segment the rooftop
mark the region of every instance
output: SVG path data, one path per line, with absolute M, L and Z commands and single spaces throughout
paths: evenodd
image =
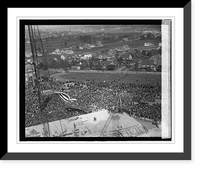
M 141 64 L 144 65 L 153 65 L 154 63 L 154 61 L 152 60 L 142 60 Z
M 145 56 L 140 53 L 136 53 L 132 56 L 135 56 L 139 58 L 143 58 Z

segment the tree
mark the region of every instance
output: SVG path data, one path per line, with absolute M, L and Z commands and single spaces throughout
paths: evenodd
M 141 53 L 142 55 L 146 56 L 146 54 L 147 52 L 143 50 Z
M 107 70 L 114 70 L 115 69 L 115 65 L 109 65 L 105 68 L 107 68 Z
M 146 56 L 147 56 L 151 57 L 152 55 L 152 53 L 151 52 L 147 52 Z
M 138 65 L 139 65 L 137 61 L 134 66 L 137 71 L 138 69 Z
M 117 59 L 120 57 L 118 53 L 116 53 L 115 56 L 116 60 Z
M 64 60 L 61 59 L 59 62 L 59 68 L 64 68 L 65 67 L 65 63 Z
M 57 68 L 58 64 L 57 65 L 57 60 L 56 62 L 53 58 L 52 61 L 52 66 L 53 68 Z
M 160 55 L 162 51 L 162 50 L 161 46 L 158 50 L 157 50 Z
M 41 48 L 39 47 L 38 46 L 38 51 L 41 52 Z
M 147 39 L 143 36 L 145 35 L 140 35 L 140 39 L 142 40 Z
M 155 39 L 155 38 L 154 34 L 153 34 L 149 32 L 148 34 L 147 32 L 147 39 Z
M 158 72 L 162 72 L 161 71 L 162 66 L 160 65 L 159 66 L 158 65 L 156 69 Z
M 120 57 L 118 58 L 117 59 L 117 60 L 120 66 L 122 64 L 123 60 L 123 59 L 124 58 Z

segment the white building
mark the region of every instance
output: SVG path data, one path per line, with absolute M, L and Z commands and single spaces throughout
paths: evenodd
M 153 46 L 153 44 L 151 43 L 144 43 L 144 46 Z
M 131 54 L 129 54 L 129 60 L 132 60 L 133 59 Z
M 27 83 L 30 79 L 31 78 L 33 78 L 34 72 L 34 66 L 32 65 L 29 64 L 25 65 L 25 79 Z
M 102 47 L 103 45 L 101 41 L 98 41 L 97 44 L 98 47 Z
M 66 59 L 65 56 L 61 55 L 61 59 L 64 60 Z
M 92 54 L 85 54 L 85 55 L 80 58 L 82 59 L 88 59 L 92 57 Z
M 60 49 L 56 49 L 55 52 L 56 54 L 60 53 Z
M 74 51 L 72 50 L 65 50 L 61 52 L 64 52 L 62 53 L 69 54 L 74 54 Z
M 32 55 L 32 53 L 30 52 L 25 52 L 25 56 L 27 57 L 31 57 Z

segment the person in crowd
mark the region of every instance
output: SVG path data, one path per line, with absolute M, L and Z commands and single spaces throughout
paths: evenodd
M 161 104 L 155 102 L 157 96 L 161 96 L 161 85 L 158 83 L 154 84 L 132 83 L 120 83 L 117 81 L 93 81 L 87 80 L 87 82 L 83 81 L 75 81 L 74 85 L 70 85 L 67 89 L 63 88 L 65 82 L 62 82 L 50 80 L 49 82 L 43 82 L 40 86 L 40 91 L 47 90 L 60 91 L 65 92 L 72 98 L 76 98 L 77 101 L 68 103 L 64 102 L 56 95 L 52 95 L 50 100 L 49 96 L 41 95 L 41 103 L 46 103 L 42 108 L 42 118 L 48 122 L 81 115 L 87 113 L 97 111 L 102 109 L 106 109 L 113 112 L 117 112 L 118 108 L 117 109 L 118 104 L 119 96 L 121 97 L 122 107 L 129 112 L 129 115 L 133 115 L 136 117 L 149 118 L 156 122 L 161 121 Z M 25 90 L 25 123 L 26 127 L 37 125 L 41 123 L 41 108 L 40 108 L 37 94 L 37 90 L 32 83 L 26 83 Z M 48 99 L 48 102 L 45 100 Z M 151 102 L 152 104 L 148 104 Z

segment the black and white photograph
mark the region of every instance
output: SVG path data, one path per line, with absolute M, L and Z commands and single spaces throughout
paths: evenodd
M 170 141 L 172 137 L 171 124 L 171 31 L 171 19 L 155 20 L 150 19 L 148 20 L 37 20 L 20 20 L 20 78 L 24 84 L 24 90 L 20 96 L 25 103 L 20 103 L 22 110 L 20 113 L 20 140 L 33 141 L 48 139 L 53 140 L 68 140 L 107 141 L 112 140 L 116 141 L 121 140 L 125 141 L 144 140 L 158 141 L 165 140 Z
M 155 8 L 152 3 L 126 8 L 72 8 L 68 7 L 38 8 L 33 7 L 27 8 L 7 8 L 7 59 L 7 80 L 2 79 L 2 83 L 7 82 L 7 113 L 2 113 L 0 126 L 5 132 L 3 137 L 4 141 L 1 148 L 2 152 L 1 160 L 63 160 L 119 160 L 191 160 L 192 154 L 191 91 L 191 2 L 186 3 L 180 2 L 178 6 L 169 2 L 157 4 Z M 163 168 L 169 168 L 168 164 Z M 35 164 L 30 167 L 36 168 Z M 145 168 L 149 168 L 148 163 Z

